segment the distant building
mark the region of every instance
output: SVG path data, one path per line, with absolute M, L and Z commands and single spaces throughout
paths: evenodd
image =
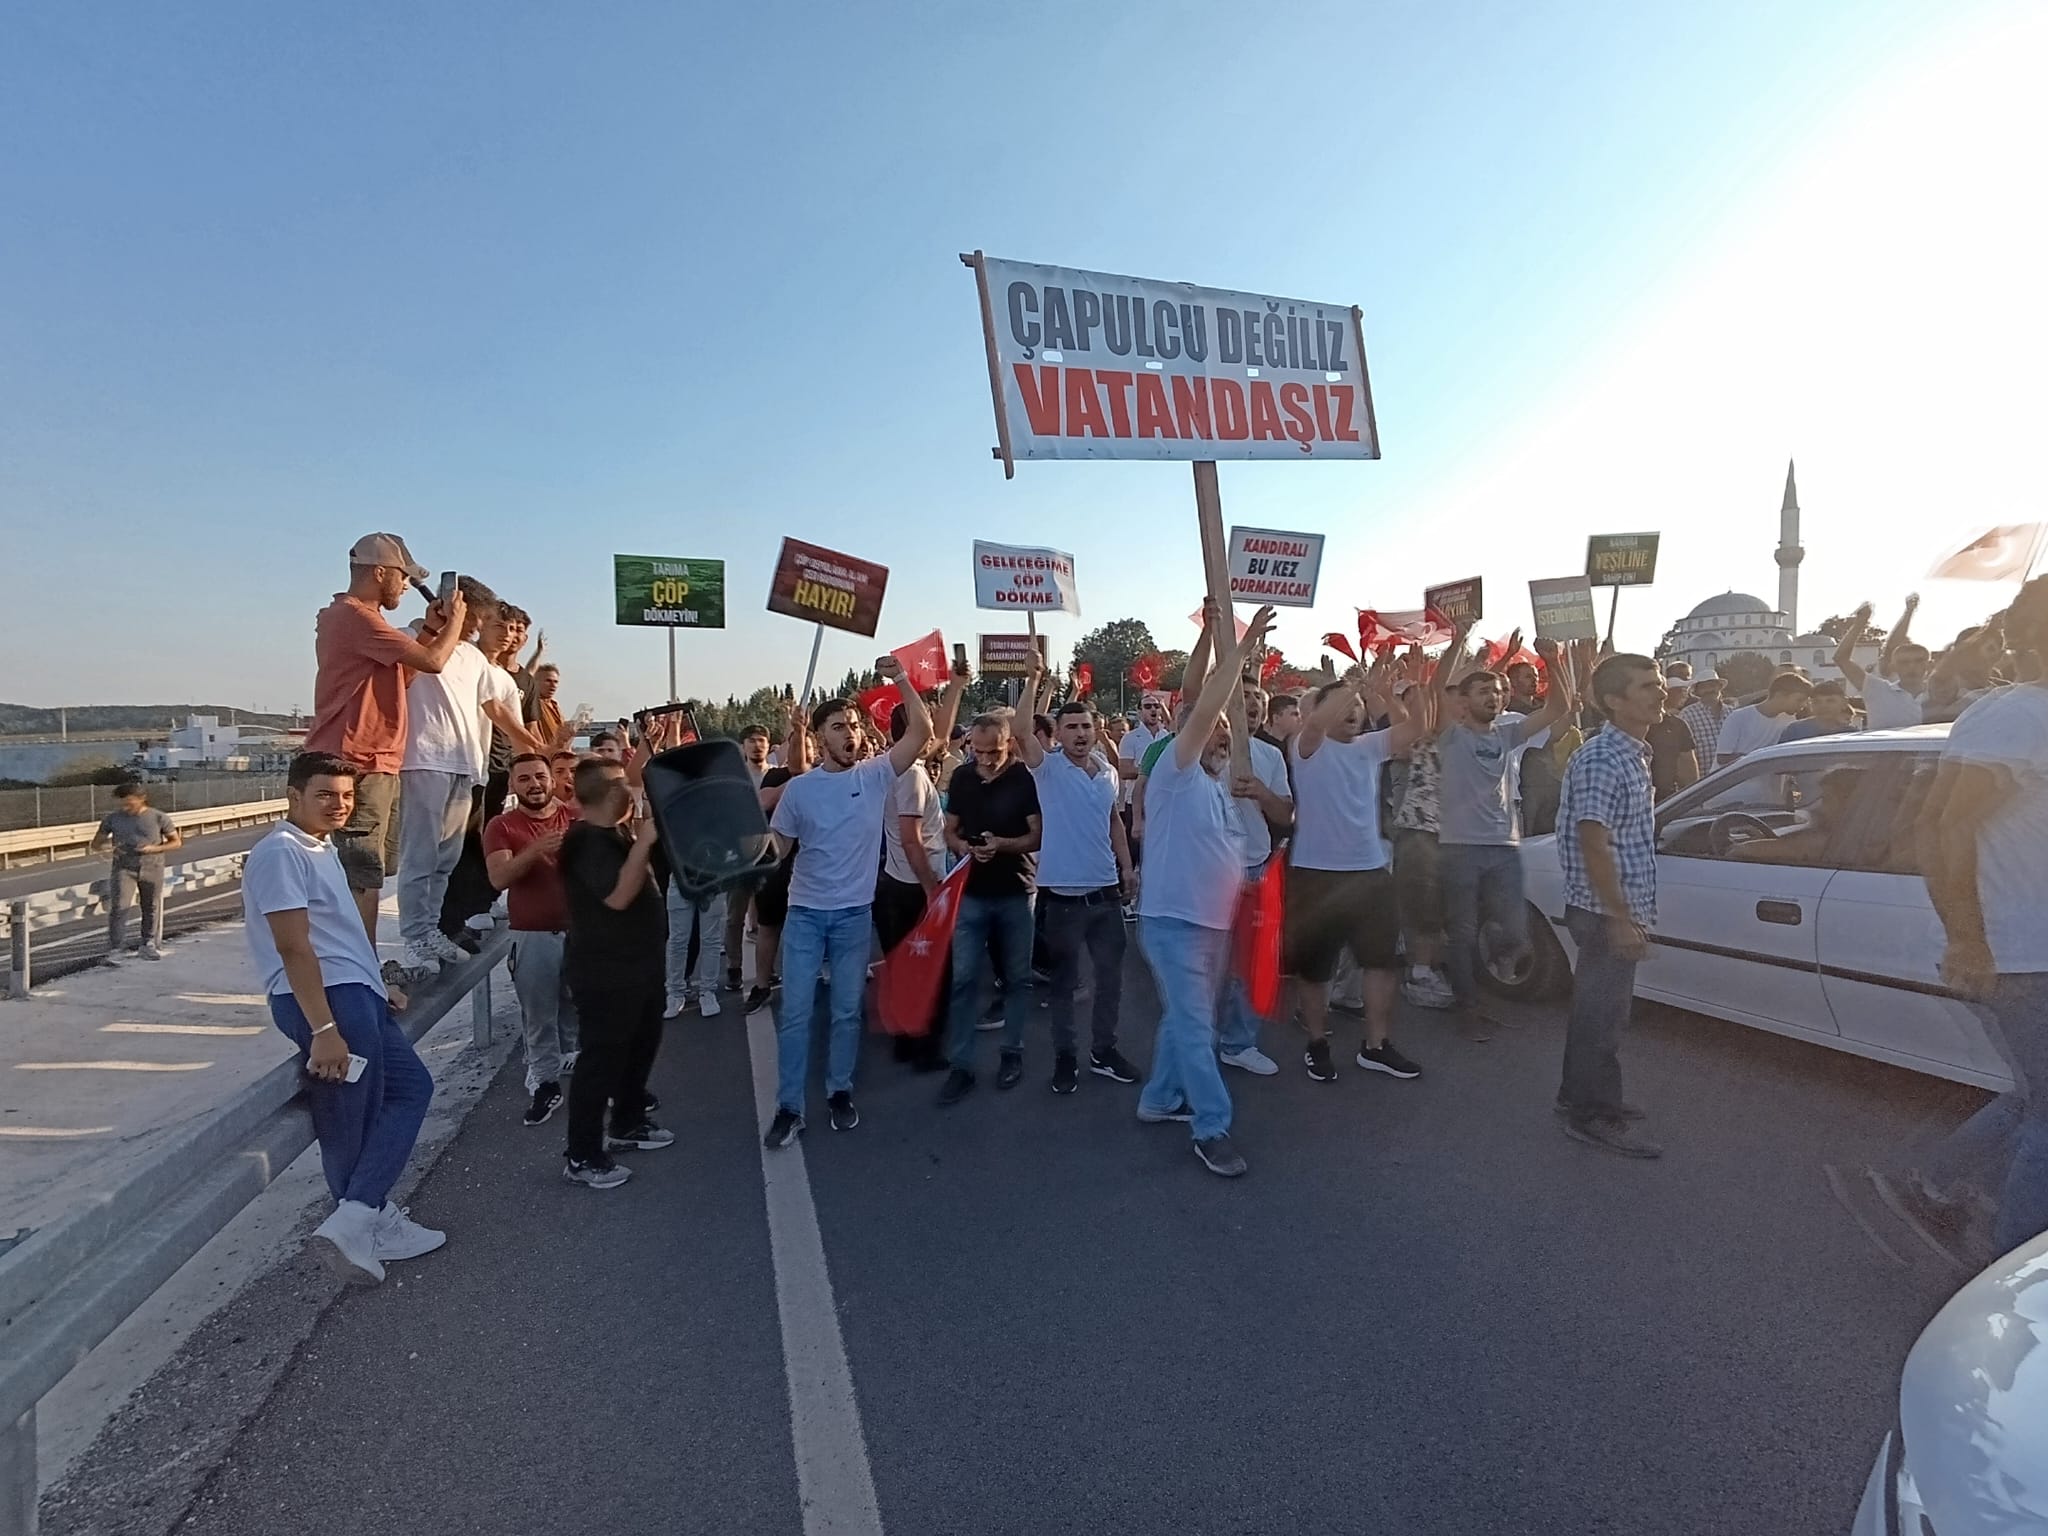
M 192 768 L 207 768 L 231 771 L 275 771 L 286 765 L 302 738 L 263 727 L 247 731 L 235 724 L 223 725 L 218 716 L 188 715 L 185 726 L 172 729 L 165 743 L 149 745 L 141 755 L 144 768 L 156 772 Z
M 1780 540 L 1773 557 L 1779 568 L 1779 606 L 1774 608 L 1751 594 L 1729 591 L 1701 602 L 1674 625 L 1667 659 L 1685 660 L 1698 672 L 1717 668 L 1722 659 L 1742 652 L 1760 654 L 1780 668 L 1797 668 L 1816 681 L 1842 678 L 1833 661 L 1837 641 L 1818 631 L 1796 633 L 1799 567 L 1804 558 L 1793 463 L 1789 463 L 1780 511 Z M 1881 648 L 1876 642 L 1864 642 L 1855 651 L 1855 661 L 1867 670 L 1875 668 Z

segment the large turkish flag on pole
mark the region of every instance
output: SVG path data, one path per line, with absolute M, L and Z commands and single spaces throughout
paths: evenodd
M 938 885 L 916 925 L 882 961 L 876 977 L 876 1014 L 884 1030 L 891 1035 L 921 1036 L 928 1034 L 940 986 L 947 973 L 948 957 L 971 860 L 965 860 Z
M 947 680 L 949 669 L 942 632 L 936 629 L 926 636 L 889 652 L 903 665 L 910 683 L 920 693 L 929 693 Z

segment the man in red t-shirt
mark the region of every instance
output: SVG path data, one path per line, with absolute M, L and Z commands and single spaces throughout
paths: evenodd
M 522 1010 L 527 1089 L 532 1097 L 522 1123 L 532 1126 L 544 1123 L 562 1102 L 561 1075 L 572 1069 L 577 1047 L 577 1022 L 564 971 L 566 901 L 557 860 L 564 836 L 579 817 L 555 799 L 548 760 L 535 752 L 515 755 L 509 769 L 509 787 L 516 805 L 488 822 L 482 839 L 491 885 L 506 892 L 513 940 L 511 972 Z
M 383 612 L 397 609 L 411 583 L 425 582 L 428 574 L 397 535 L 376 532 L 359 539 L 349 552 L 350 584 L 316 618 L 314 711 L 303 750 L 335 754 L 357 769 L 355 810 L 336 840 L 337 854 L 374 947 L 377 908 L 385 875 L 397 872 L 399 774 L 407 738 L 407 686 L 414 672 L 438 673 L 461 640 L 464 600 L 458 592 L 450 598 L 454 618 L 426 643 L 386 622 Z

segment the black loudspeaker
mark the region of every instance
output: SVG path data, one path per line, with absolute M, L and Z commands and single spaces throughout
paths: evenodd
M 673 877 L 684 895 L 695 902 L 751 877 L 772 860 L 772 840 L 754 783 L 735 741 L 716 740 L 672 748 L 649 759 L 644 772 L 645 791 Z

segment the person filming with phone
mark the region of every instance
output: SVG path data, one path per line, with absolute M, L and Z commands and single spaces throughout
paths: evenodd
M 446 1235 L 420 1226 L 388 1198 L 415 1145 L 434 1088 L 430 1075 L 392 1014 L 377 955 L 363 924 L 334 834 L 351 823 L 360 773 L 352 763 L 332 753 L 302 752 L 287 770 L 287 817 L 251 849 L 242 872 L 246 933 L 275 1024 L 303 1055 L 309 1105 L 334 1211 L 313 1233 L 331 1267 L 353 1284 L 379 1283 L 387 1262 L 418 1257 L 443 1245 Z

